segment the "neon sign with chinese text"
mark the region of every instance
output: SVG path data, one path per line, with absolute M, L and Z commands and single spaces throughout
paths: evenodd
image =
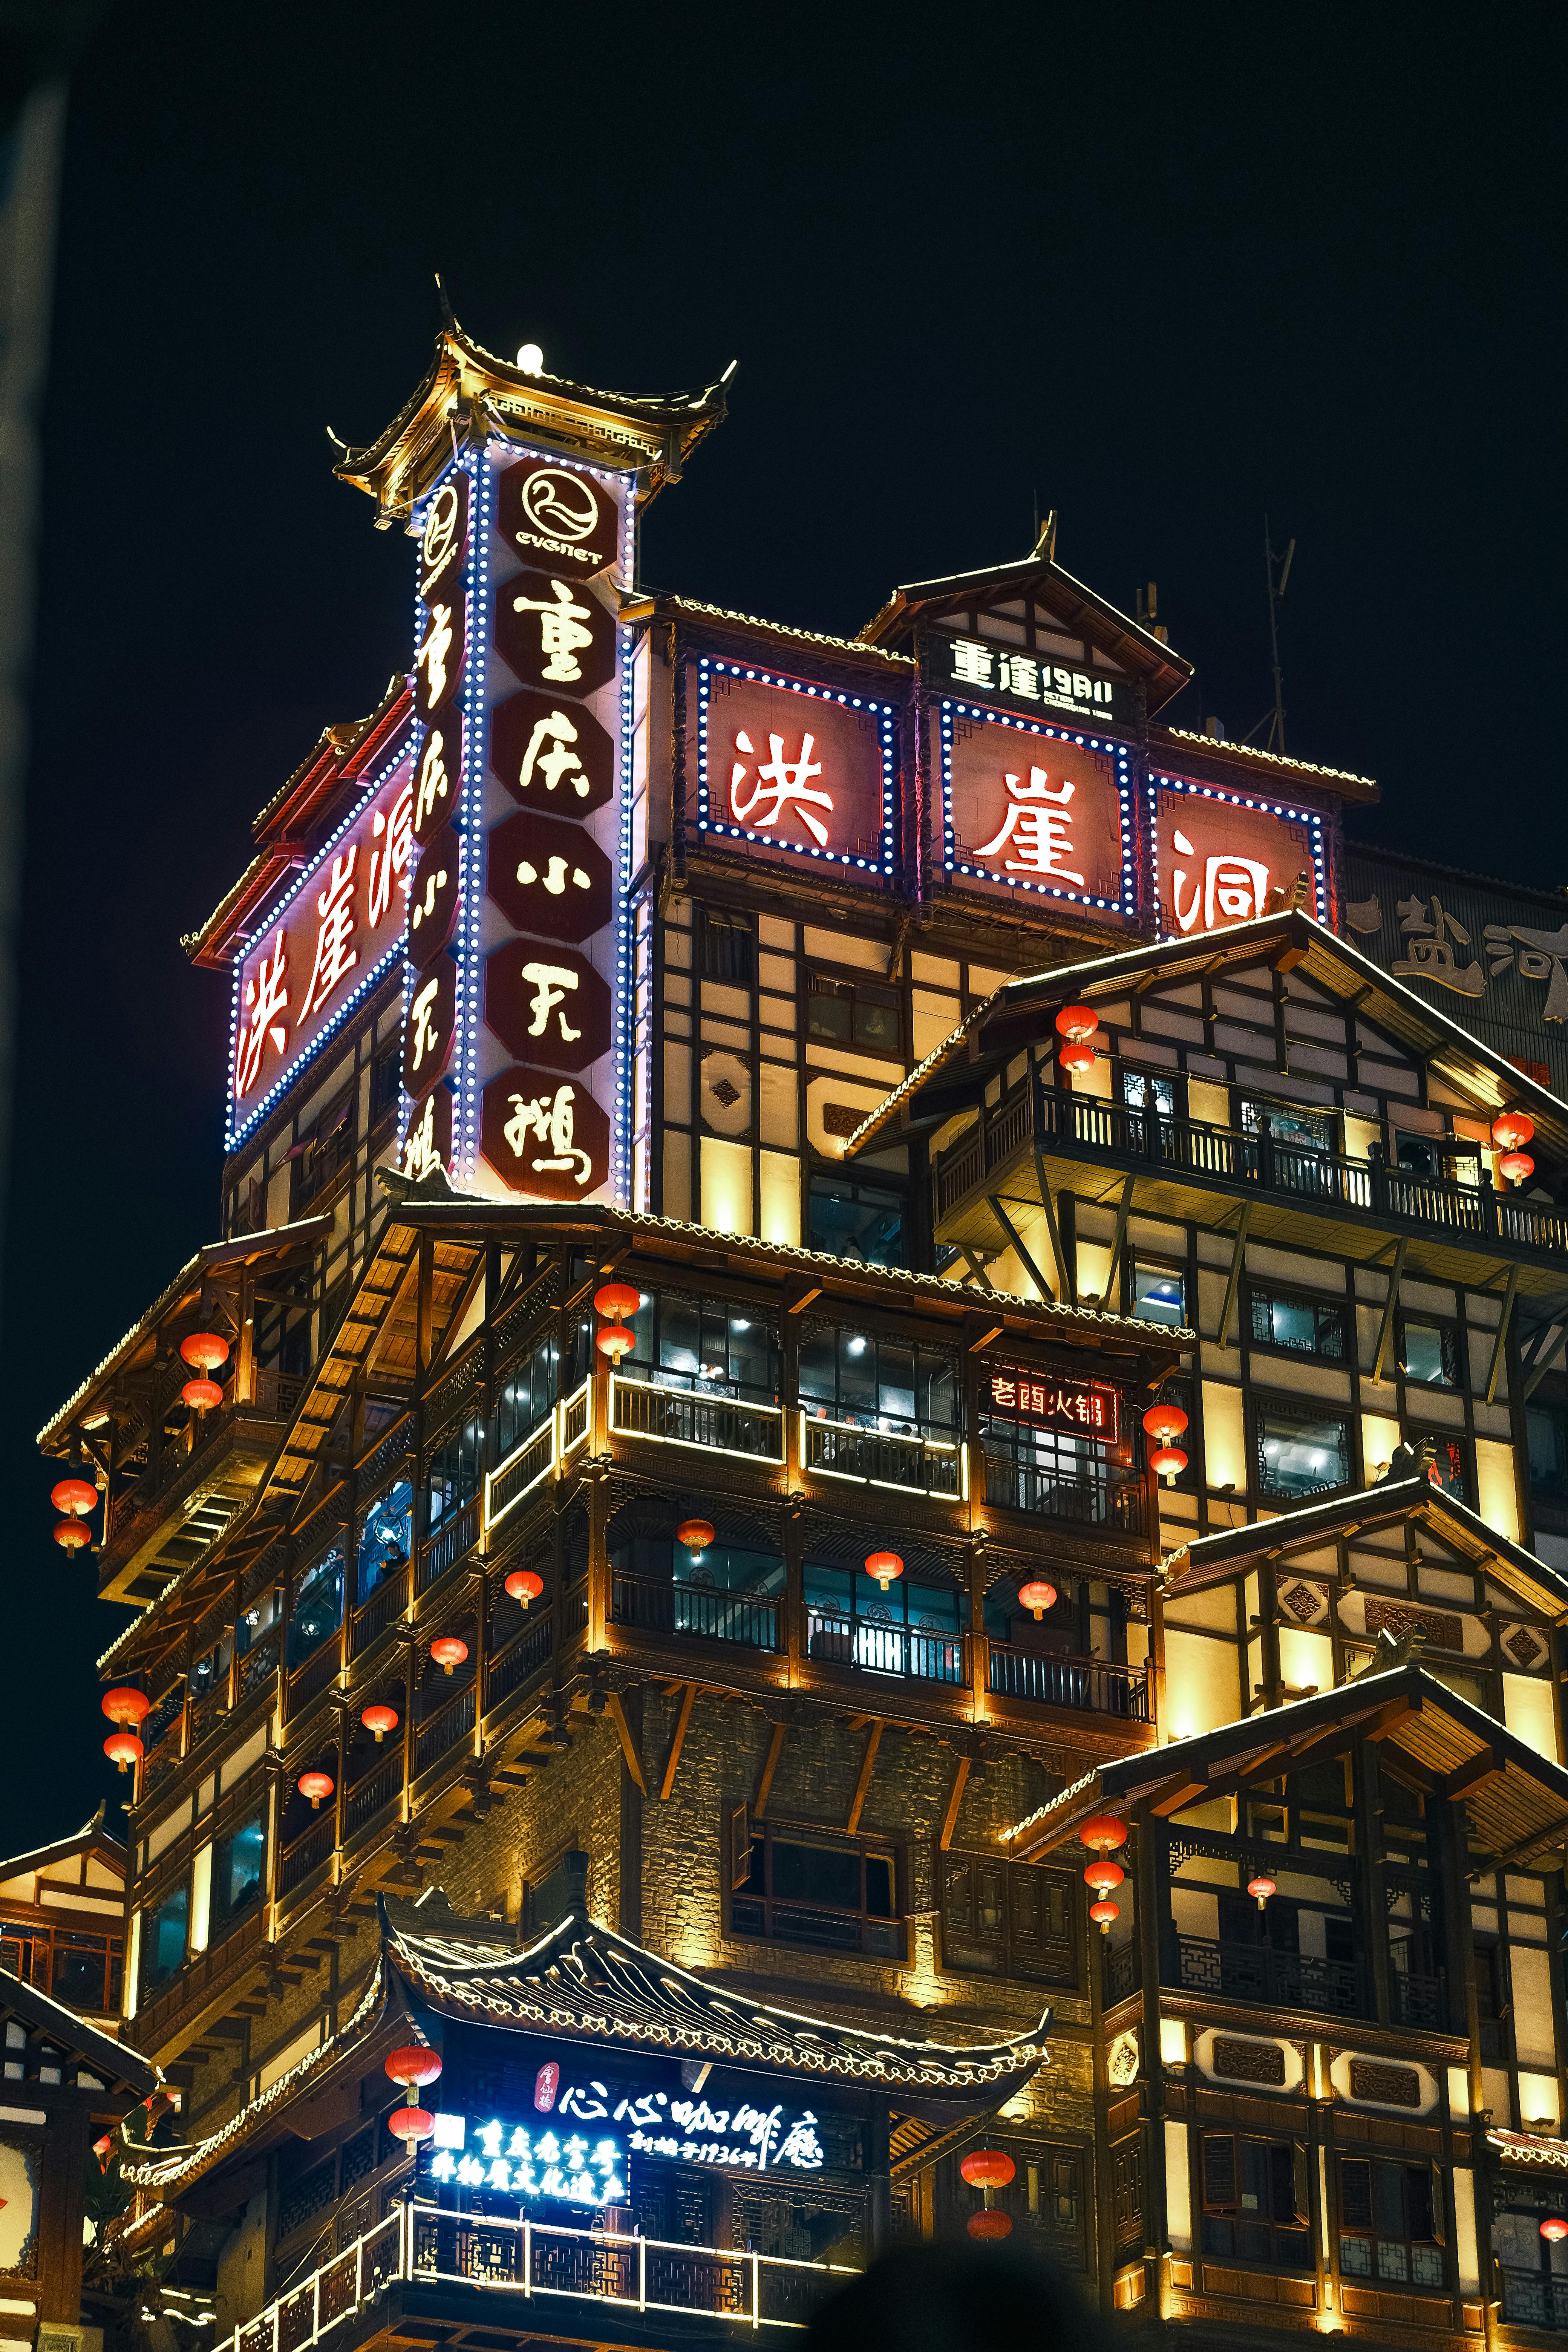
M 1060 663 L 1044 650 L 1031 654 L 983 638 L 938 636 L 927 650 L 926 669 L 935 686 L 1011 698 L 1060 719 L 1119 732 L 1136 725 L 1137 696 L 1130 683 L 1076 665 Z
M 1160 930 L 1163 937 L 1183 937 L 1251 921 L 1292 903 L 1300 888 L 1301 904 L 1321 921 L 1327 921 L 1328 887 L 1322 817 L 1319 812 L 1267 801 L 1165 775 L 1152 775 L 1148 785 Z
M 945 869 L 949 880 L 990 890 L 1039 894 L 1109 912 L 1131 915 L 1136 896 L 1130 752 L 1121 744 L 957 702 L 942 701 L 939 716 Z
M 851 868 L 869 877 L 892 874 L 897 762 L 894 709 L 878 699 L 705 657 L 698 665 L 698 831 L 724 847 L 748 846 Z
M 625 2201 L 631 2153 L 725 2169 L 818 2172 L 826 2161 L 815 2111 L 742 2102 L 733 2108 L 661 2091 L 634 2095 L 593 2079 L 568 2084 L 556 2099 L 554 2084 L 535 2095 L 536 2115 L 529 2124 L 496 2117 L 479 2124 L 448 2110 L 436 2113 L 428 2162 L 429 2179 L 460 2188 L 489 2189 L 524 2199 L 556 2197 L 588 2205 Z
M 1114 1447 L 1120 1444 L 1120 1391 L 1107 1383 L 1085 1381 L 1023 1367 L 992 1365 L 984 1374 L 984 1405 L 1006 1416 L 1084 1435 Z

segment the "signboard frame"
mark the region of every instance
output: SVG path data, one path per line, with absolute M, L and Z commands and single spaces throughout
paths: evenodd
M 1116 739 L 1030 719 L 1013 711 L 942 698 L 937 706 L 942 800 L 942 871 L 949 887 L 962 887 L 966 881 L 1003 887 L 1134 920 L 1137 902 L 1137 867 L 1131 746 Z M 1028 738 L 1074 745 L 1115 761 L 1121 845 L 1121 896 L 1114 900 L 1086 890 L 1062 887 L 983 867 L 956 859 L 952 804 L 953 723 L 961 719 L 1001 726 Z

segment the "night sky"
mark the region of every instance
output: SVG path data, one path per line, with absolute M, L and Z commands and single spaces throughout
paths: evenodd
M 1562 214 L 1553 114 L 1564 61 L 1562 11 L 1300 10 L 784 9 L 278 5 L 254 10 L 149 5 L 111 10 L 82 58 L 71 92 L 50 383 L 23 930 L 16 1140 L 3 1291 L 10 1697 L 4 1715 L 4 1852 L 65 1832 L 126 1786 L 103 1761 L 93 1660 L 124 1620 L 57 1548 L 34 1432 L 217 1225 L 226 990 L 178 950 L 247 861 L 250 820 L 329 723 L 363 714 L 408 659 L 412 548 L 331 474 L 327 427 L 363 443 L 400 407 L 429 362 L 440 269 L 461 322 L 498 353 L 537 340 L 552 372 L 637 394 L 701 385 L 737 359 L 729 418 L 647 522 L 644 580 L 745 611 L 852 635 L 897 584 L 1026 554 L 1036 506 L 1059 510 L 1058 561 L 1127 610 L 1145 580 L 1197 678 L 1165 716 L 1244 735 L 1270 705 L 1262 515 L 1299 543 L 1282 617 L 1289 750 L 1377 778 L 1385 801 L 1354 833 L 1537 886 L 1568 882 L 1568 835 L 1553 700 L 1564 593 Z

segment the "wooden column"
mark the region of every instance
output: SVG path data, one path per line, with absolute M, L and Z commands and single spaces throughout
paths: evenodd
M 1135 1826 L 1136 1852 L 1131 1874 L 1136 1889 L 1136 1921 L 1142 1996 L 1142 2053 L 1144 2092 L 1142 2105 L 1145 2300 L 1152 2313 L 1160 2312 L 1162 2263 L 1168 2238 L 1164 2147 L 1164 2078 L 1161 2049 L 1159 1960 L 1163 1911 L 1169 1901 L 1168 1829 L 1146 1815 Z
M 891 2243 L 891 2191 L 889 2131 L 889 2102 L 886 2097 L 875 2095 L 870 2098 L 868 2129 L 868 2252 L 872 2259 L 889 2250 Z

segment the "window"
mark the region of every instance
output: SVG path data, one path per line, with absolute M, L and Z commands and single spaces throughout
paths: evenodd
M 351 1086 L 323 1112 L 310 1133 L 295 1148 L 298 1158 L 295 1189 L 296 1210 L 318 1197 L 353 1160 L 355 1142 L 355 1089 Z
M 342 1612 L 343 1554 L 336 1547 L 309 1570 L 298 1590 L 289 1624 L 287 1664 L 291 1671 L 338 1629 Z
M 745 914 L 713 908 L 702 908 L 696 939 L 699 975 L 733 984 L 752 986 L 755 980 L 755 945 L 752 919 Z
M 143 1913 L 140 1996 L 144 2000 L 173 1977 L 184 1964 L 185 1956 L 189 1902 L 188 1885 L 183 1883 L 170 1892 L 155 1908 Z
M 1332 1152 L 1336 1147 L 1336 1124 L 1332 1115 L 1311 1112 L 1297 1106 L 1273 1101 L 1245 1100 L 1241 1106 L 1241 1122 L 1243 1132 L 1257 1136 L 1267 1132 L 1274 1142 L 1289 1150 Z
M 807 977 L 806 1030 L 809 1036 L 900 1058 L 901 1054 L 900 993 L 896 987 L 857 977 L 854 981 L 811 971 Z
M 1399 1358 L 1405 1380 L 1450 1389 L 1458 1386 L 1461 1379 L 1459 1337 L 1457 1328 L 1451 1324 L 1399 1318 Z
M 1131 1441 L 1114 1448 L 1097 1439 L 1036 1423 L 1026 1415 L 998 1412 L 993 1400 L 986 1401 L 979 1424 L 985 1462 L 985 1490 L 987 1502 L 1034 1514 L 1136 1532 L 1142 1528 L 1143 1494 L 1142 1473 Z
M 845 1326 L 814 1329 L 800 1347 L 799 1397 L 807 1413 L 898 1434 L 952 1437 L 958 1428 L 959 1399 L 953 1360 L 946 1351 L 882 1338 Z
M 1568 2219 L 1568 2193 L 1555 2181 L 1503 2175 L 1497 2179 L 1494 2189 L 1495 2207 L 1490 2224 L 1491 2245 L 1501 2271 L 1503 2320 L 1512 2325 L 1568 2331 L 1568 2241 L 1552 2242 L 1541 2236 L 1541 2224 L 1548 2215 Z
M 53 1997 L 72 2009 L 100 2012 L 119 2004 L 121 1965 L 118 1946 L 111 1948 L 103 1937 L 58 1929 L 54 1932 L 49 1989 Z
M 1346 1416 L 1311 1413 L 1268 1399 L 1255 1400 L 1253 1411 L 1258 1485 L 1260 1496 L 1289 1503 L 1328 1494 L 1348 1486 L 1352 1475 L 1350 1430 Z
M 1342 2276 L 1440 2288 L 1447 2283 L 1442 2227 L 1443 2194 L 1440 2178 L 1431 2165 L 1407 2166 L 1385 2159 L 1340 2158 L 1341 2225 L 1340 2263 Z
M 1312 2269 L 1306 2147 L 1294 2141 L 1258 2138 L 1229 2133 L 1204 2132 L 1201 2155 L 1202 2244 L 1205 2255 L 1272 2264 L 1299 2272 Z
M 1131 1311 L 1135 1318 L 1176 1327 L 1187 1322 L 1185 1299 L 1186 1285 L 1184 1270 L 1154 1265 L 1134 1259 L 1131 1272 Z
M 1532 1495 L 1545 1500 L 1568 1500 L 1568 1415 L 1559 1409 L 1531 1406 L 1526 1412 L 1527 1454 L 1529 1484 Z
M 936 1856 L 942 1895 L 942 1956 L 943 1969 L 1016 1977 L 1064 1985 L 1077 1983 L 1075 1887 L 1071 1875 L 1036 1865 L 949 1851 Z
M 681 1544 L 671 1534 L 620 1533 L 612 1526 L 609 1540 L 613 1622 L 639 1626 L 656 1633 L 692 1635 L 770 1649 L 777 1647 L 778 1609 L 784 1590 L 785 1570 L 782 1556 L 718 1539 L 699 1551 Z
M 837 1176 L 814 1175 L 810 1186 L 808 1247 L 830 1255 L 879 1266 L 905 1267 L 908 1264 L 905 1203 L 901 1192 L 885 1187 L 851 1181 Z
M 228 1831 L 215 1845 L 211 1890 L 212 1924 L 215 1934 L 260 1901 L 265 1866 L 265 1819 L 259 1811 Z
M 769 1403 L 777 1402 L 779 1349 L 775 1323 L 767 1313 L 731 1301 L 664 1292 L 645 1295 L 633 1319 L 635 1347 L 622 1361 L 625 1371 L 659 1386 Z
M 402 1052 L 400 1040 L 394 1040 L 375 1055 L 372 1066 L 369 1114 L 373 1124 L 398 1105 L 401 1090 Z
M 898 1897 L 899 1872 L 896 1852 L 884 1842 L 853 1840 L 806 1828 L 776 1827 L 769 1822 L 752 1839 L 750 1869 L 731 1898 L 731 1932 L 830 1950 L 897 1959 L 904 1956 L 904 1935 Z
M 227 1633 L 213 1649 L 193 1664 L 189 1677 L 190 1695 L 194 1703 L 226 1685 L 233 1649 L 233 1633 Z
M 890 1582 L 886 1591 L 863 1570 L 806 1560 L 804 1570 L 808 1654 L 813 1660 L 956 1685 L 964 1682 L 963 1597 L 956 1584 L 921 1582 L 907 1574 Z
M 546 1420 L 556 1398 L 556 1370 L 559 1351 L 552 1339 L 545 1338 L 508 1373 L 497 1401 L 494 1459 L 498 1465 L 506 1461 L 517 1445 Z
M 1252 1344 L 1342 1363 L 1346 1354 L 1346 1323 L 1344 1305 L 1304 1292 L 1254 1288 L 1249 1292 Z
M 294 1274 L 276 1274 L 268 1279 L 267 1297 L 258 1295 L 255 1310 L 253 1341 L 257 1369 L 278 1371 L 287 1378 L 300 1378 L 308 1374 L 311 1363 L 310 1300 L 310 1275 L 302 1268 Z
M 366 1511 L 361 1527 L 358 1557 L 358 1593 L 362 1600 L 409 1559 L 412 1542 L 413 1489 L 410 1480 L 399 1479 Z
M 426 1464 L 426 1534 L 432 1535 L 456 1515 L 475 1495 L 479 1482 L 482 1456 L 482 1429 L 477 1416 L 455 1426 L 431 1453 Z
M 1415 1447 L 1427 1443 L 1433 1447 L 1433 1457 L 1429 1475 L 1433 1481 L 1461 1502 L 1468 1499 L 1463 1441 L 1450 1432 L 1410 1429 L 1405 1432 L 1405 1443 Z
M 1173 1117 L 1176 1108 L 1175 1080 L 1172 1077 L 1124 1066 L 1121 1072 L 1121 1100 L 1130 1108 L 1153 1111 L 1162 1118 Z

